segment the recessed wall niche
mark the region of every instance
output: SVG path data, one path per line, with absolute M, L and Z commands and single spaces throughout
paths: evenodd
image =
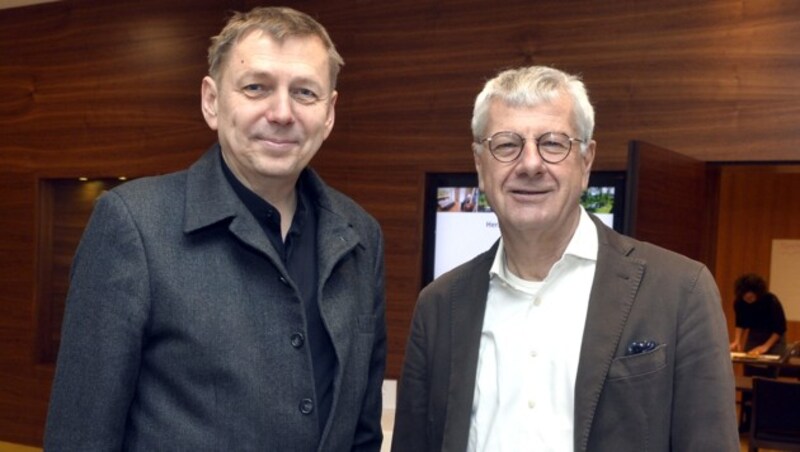
M 38 182 L 38 215 L 37 219 L 38 231 L 37 259 L 36 308 L 37 321 L 36 336 L 36 361 L 43 364 L 51 364 L 55 362 L 60 342 L 61 328 L 69 282 L 69 274 L 73 257 L 96 200 L 99 195 L 125 181 L 125 178 L 116 177 L 92 178 L 75 177 L 69 178 L 49 178 L 39 177 Z

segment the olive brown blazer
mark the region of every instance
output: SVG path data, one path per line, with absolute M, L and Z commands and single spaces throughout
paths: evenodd
M 734 378 L 728 350 L 727 329 L 716 284 L 707 267 L 667 250 L 620 235 L 593 218 L 599 234 L 598 258 L 581 348 L 575 389 L 574 442 L 576 451 L 677 451 L 730 452 L 739 450 L 735 410 Z M 430 283 L 421 293 L 415 309 L 399 387 L 392 451 L 398 452 L 464 452 L 467 446 L 480 340 L 491 267 L 498 244 L 491 249 Z M 652 351 L 625 356 L 629 343 L 650 339 L 659 345 Z

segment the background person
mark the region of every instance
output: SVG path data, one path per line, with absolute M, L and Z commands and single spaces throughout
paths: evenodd
M 734 284 L 735 294 L 734 307 L 736 328 L 734 340 L 730 345 L 731 351 L 744 351 L 752 355 L 771 354 L 782 355 L 786 348 L 785 334 L 787 327 L 784 311 L 778 297 L 767 291 L 767 285 L 763 278 L 756 274 L 746 274 L 739 277 Z
M 343 62 L 324 28 L 307 15 L 287 8 L 260 8 L 234 15 L 209 48 L 209 75 L 202 80 L 202 113 L 210 128 L 217 131 L 219 141 L 187 171 L 129 182 L 100 197 L 75 256 L 45 436 L 46 451 L 124 450 L 129 451 L 182 450 L 379 451 L 381 442 L 381 395 L 386 345 L 382 235 L 377 222 L 351 200 L 326 185 L 307 165 L 334 127 L 337 74 Z
M 420 293 L 413 317 L 399 388 L 393 443 L 394 452 L 452 451 L 738 451 L 739 447 L 735 416 L 734 381 L 728 349 L 727 330 L 715 281 L 705 266 L 669 251 L 618 234 L 585 211 L 578 202 L 586 188 L 597 145 L 592 139 L 594 112 L 580 79 L 548 67 L 535 66 L 505 71 L 487 83 L 476 99 L 472 122 L 474 158 L 480 184 L 498 218 L 502 236 L 491 249 L 433 281 Z
M 781 303 L 775 295 L 767 291 L 767 284 L 760 275 L 750 273 L 740 276 L 734 283 L 735 298 L 734 302 L 735 326 L 734 340 L 730 345 L 730 350 L 739 352 L 746 351 L 748 355 L 757 356 L 764 354 L 783 355 L 786 349 L 785 333 L 786 329 L 786 322 L 784 313 Z M 752 394 L 748 391 L 741 394 L 741 412 L 739 428 L 740 432 L 750 431 Z M 778 376 L 778 369 L 773 366 L 754 365 L 744 364 L 743 369 L 743 375 L 750 377 L 756 376 L 774 378 Z

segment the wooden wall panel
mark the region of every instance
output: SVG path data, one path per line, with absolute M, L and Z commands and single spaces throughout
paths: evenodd
M 21 171 L 8 171 L 9 167 L 0 165 L 4 169 L 0 178 L 0 275 L 0 359 L 0 440 L 12 440 L 35 444 L 41 435 L 52 373 L 47 369 L 41 369 L 35 363 L 35 337 L 33 307 L 35 281 L 33 264 L 35 243 L 33 207 L 35 203 L 32 177 Z
M 708 210 L 709 191 L 707 187 L 706 163 L 642 141 L 633 141 L 630 146 L 627 188 L 628 224 L 627 232 L 637 239 L 653 243 L 702 262 L 711 267 L 710 245 L 705 238 L 710 236 L 711 215 Z
M 760 274 L 769 282 L 771 259 L 771 244 L 773 239 L 800 239 L 800 165 L 737 165 L 720 168 L 719 212 L 717 229 L 715 278 L 720 289 L 731 335 L 734 329 L 733 301 L 734 297 L 733 283 L 740 275 L 751 272 Z M 787 341 L 800 341 L 800 322 L 788 322 Z
M 701 160 L 795 160 L 800 133 L 800 2 L 773 0 L 746 2 L 740 0 L 656 1 L 604 0 L 509 0 L 501 4 L 490 0 L 409 0 L 393 2 L 374 0 L 289 0 L 283 3 L 309 12 L 326 25 L 347 62 L 340 79 L 336 127 L 313 164 L 328 182 L 354 197 L 375 215 L 385 229 L 389 326 L 389 376 L 398 376 L 411 311 L 420 285 L 422 198 L 425 171 L 472 171 L 469 123 L 472 102 L 484 81 L 502 67 L 548 63 L 583 75 L 597 109 L 598 170 L 625 169 L 628 141 L 638 138 Z M 52 370 L 34 363 L 36 175 L 51 177 L 142 175 L 163 173 L 187 166 L 216 139 L 204 124 L 199 107 L 199 90 L 210 36 L 218 31 L 228 10 L 244 10 L 263 3 L 255 0 L 68 0 L 0 12 L 0 283 L 0 439 L 35 444 L 39 443 Z

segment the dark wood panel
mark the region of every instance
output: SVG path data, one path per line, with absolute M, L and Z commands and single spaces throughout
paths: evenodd
M 705 163 L 672 151 L 642 141 L 632 141 L 630 149 L 627 187 L 628 193 L 627 204 L 629 212 L 627 231 L 638 239 L 653 243 L 710 265 L 709 239 L 711 228 Z
M 398 376 L 404 343 L 420 277 L 423 174 L 427 171 L 472 171 L 469 123 L 473 100 L 484 81 L 500 68 L 525 64 L 551 64 L 583 75 L 596 106 L 598 153 L 595 169 L 618 170 L 626 168 L 628 141 L 638 138 L 701 160 L 796 160 L 800 127 L 800 2 L 721 0 L 637 2 L 628 1 L 511 0 L 499 5 L 491 0 L 408 0 L 397 2 L 370 0 L 291 0 L 284 3 L 309 12 L 327 26 L 347 62 L 340 78 L 336 128 L 313 164 L 330 184 L 354 197 L 375 215 L 385 229 L 389 335 L 389 377 Z M 142 0 L 135 2 L 96 0 L 68 0 L 0 12 L 0 287 L 0 439 L 39 444 L 51 369 L 36 364 L 35 339 L 37 177 L 97 177 L 158 174 L 182 168 L 198 157 L 216 138 L 201 119 L 198 96 L 210 36 L 219 31 L 229 10 L 243 10 L 262 3 L 255 0 Z M 742 259 L 760 260 L 758 244 L 741 243 Z

